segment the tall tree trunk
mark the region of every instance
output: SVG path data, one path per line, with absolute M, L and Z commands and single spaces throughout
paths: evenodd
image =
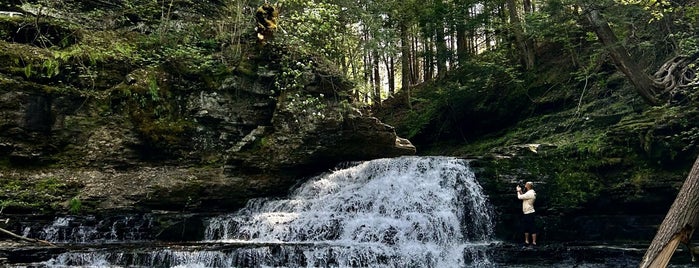
M 532 68 L 535 64 L 535 58 L 536 50 L 535 39 L 532 37 L 525 37 L 525 44 L 527 51 L 526 58 L 527 56 L 527 62 Z M 523 0 L 523 7 L 525 16 L 521 19 L 522 24 L 522 28 L 525 34 L 525 36 L 529 36 L 526 31 L 524 26 L 526 25 L 526 16 L 532 14 L 533 10 L 533 4 L 531 0 Z
M 433 39 L 436 49 L 436 50 L 437 77 L 445 77 L 447 70 L 447 63 L 449 56 L 448 46 L 445 33 L 446 29 L 446 23 L 447 7 L 443 0 L 435 0 L 435 16 L 434 39 Z
M 411 85 L 418 84 L 420 80 L 420 74 L 421 70 L 420 65 L 420 54 L 418 53 L 419 49 L 419 44 L 418 37 L 414 35 L 412 36 L 411 49 L 412 60 L 411 65 Z
M 402 72 L 401 81 L 401 90 L 408 90 L 410 86 L 410 44 L 407 25 L 405 25 L 405 22 L 401 22 L 400 26 L 401 54 L 401 74 Z
M 478 44 L 478 29 L 475 28 L 471 26 L 467 33 L 468 51 L 469 54 L 467 56 L 475 55 L 477 54 L 479 49 Z M 473 19 L 477 17 L 477 12 L 475 7 L 471 7 L 470 9 L 469 7 L 469 14 L 467 19 L 469 20 Z M 486 25 L 483 29 L 483 34 L 485 39 L 487 39 L 488 38 L 484 36 L 487 34 L 487 27 Z
M 425 37 L 423 43 L 424 50 L 423 71 L 423 78 L 425 82 L 433 78 L 432 77 L 434 72 L 434 56 L 433 43 L 429 37 Z
M 357 58 L 355 58 L 358 49 L 350 48 L 348 52 L 349 61 L 349 65 L 351 66 L 352 77 L 356 79 L 359 78 L 359 71 L 356 62 Z M 356 87 L 353 91 L 353 100 L 356 101 L 360 101 L 359 88 L 360 87 Z
M 409 108 L 411 108 L 411 104 L 410 95 L 411 95 L 410 88 L 410 77 L 411 73 L 410 66 L 410 44 L 408 32 L 408 28 L 404 19 L 400 24 L 401 55 L 401 91 L 405 91 L 404 94 Z
M 386 70 L 386 74 L 388 87 L 388 92 L 389 96 L 390 96 L 394 95 L 395 91 L 395 72 L 394 61 L 393 57 L 387 55 L 383 57 Z
M 371 84 L 372 79 L 370 55 L 370 51 L 365 47 L 362 48 L 363 66 L 363 83 L 367 86 Z M 361 92 L 358 94 L 363 95 L 362 98 L 364 103 L 368 103 L 368 97 L 367 99 L 368 92 Z M 366 42 L 366 33 L 365 36 L 364 42 Z M 360 87 L 357 87 L 358 91 Z
M 348 75 L 350 74 L 349 67 L 347 59 L 348 58 L 344 55 L 340 57 L 340 63 L 341 69 L 343 74 Z M 340 45 L 342 47 L 350 47 L 346 44 L 344 35 L 341 36 Z M 347 54 L 350 54 L 352 52 L 347 52 Z
M 524 67 L 528 70 L 533 69 L 535 60 L 533 48 L 533 42 L 529 42 L 527 37 L 526 37 L 523 25 L 523 21 L 519 15 L 518 6 L 516 3 L 516 0 L 506 0 L 507 9 L 509 10 L 510 20 L 513 35 L 514 35 L 517 48 L 519 49 L 519 53 L 520 59 Z
M 606 48 L 617 68 L 625 74 L 627 78 L 634 86 L 636 90 L 647 103 L 651 105 L 659 105 L 661 102 L 654 94 L 657 89 L 652 80 L 634 60 L 632 60 L 628 52 L 621 44 L 605 19 L 601 15 L 597 9 L 593 8 L 587 12 L 587 18 L 592 25 L 596 34 L 601 42 Z
M 640 268 L 661 267 L 666 267 L 675 250 L 681 242 L 688 245 L 693 233 L 699 224 L 699 158 L 697 158 L 679 193 L 659 228 L 657 233 L 646 252 L 639 266 Z
M 373 99 L 374 105 L 378 106 L 377 107 L 381 105 L 381 86 L 380 67 L 379 62 L 380 64 L 380 58 L 379 54 L 377 50 L 373 50 L 372 60 L 373 80 Z
M 445 77 L 447 70 L 447 62 L 449 55 L 446 38 L 445 37 L 445 31 L 444 27 L 440 24 L 436 29 L 435 38 L 435 42 L 437 53 L 437 58 L 436 56 L 437 64 L 437 77 Z
M 531 14 L 533 10 L 532 0 L 523 0 L 523 5 L 525 14 Z
M 502 22 L 506 22 L 508 19 L 507 11 L 505 3 L 501 3 L 498 10 L 497 11 L 497 16 L 499 17 Z M 505 34 L 496 34 L 497 37 L 499 37 L 498 44 L 504 44 L 502 45 L 508 44 L 509 36 L 508 32 L 509 32 L 506 28 L 505 30 Z
M 467 38 L 467 28 L 464 21 L 459 21 L 456 27 L 458 32 L 456 32 L 457 36 L 456 38 L 457 42 L 457 58 L 459 66 L 463 66 L 467 60 L 471 50 L 469 44 L 471 39 Z

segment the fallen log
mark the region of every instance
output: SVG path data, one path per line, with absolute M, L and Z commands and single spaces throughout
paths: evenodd
M 29 238 L 22 236 L 16 234 L 12 232 L 2 228 L 0 228 L 0 233 L 3 233 L 10 236 L 10 237 L 24 241 L 33 243 L 37 243 L 45 245 L 54 246 L 56 246 L 47 241 L 37 239 Z
M 657 267 L 666 267 L 675 251 L 681 242 L 687 246 L 693 254 L 693 247 L 690 240 L 695 230 L 699 224 L 699 158 L 697 158 L 690 172 L 657 232 L 639 265 L 640 268 Z

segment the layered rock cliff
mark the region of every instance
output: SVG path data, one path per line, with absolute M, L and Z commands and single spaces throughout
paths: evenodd
M 205 2 L 192 6 L 178 0 L 165 18 L 159 6 L 147 1 L 136 7 L 117 1 L 108 5 L 99 1 L 59 1 L 50 6 L 18 3 L 5 6 L 23 15 L 0 17 L 0 174 L 2 208 L 5 212 L 82 213 L 97 210 L 139 211 L 160 210 L 193 211 L 233 210 L 252 197 L 282 194 L 306 175 L 326 170 L 339 162 L 414 154 L 416 149 L 407 140 L 397 137 L 394 128 L 362 113 L 350 102 L 351 83 L 322 58 L 280 42 L 259 45 L 247 34 L 235 45 L 214 39 L 213 21 L 221 4 L 215 1 Z

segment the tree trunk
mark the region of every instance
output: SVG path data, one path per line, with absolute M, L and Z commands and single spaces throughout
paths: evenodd
M 435 3 L 435 14 L 434 29 L 433 34 L 434 38 L 433 41 L 436 48 L 437 77 L 445 77 L 447 70 L 447 63 L 449 56 L 448 47 L 445 32 L 446 19 L 447 13 L 447 9 L 446 5 L 443 0 L 436 0 Z
M 587 14 L 587 18 L 592 25 L 596 34 L 602 43 L 607 49 L 617 68 L 625 74 L 627 78 L 634 86 L 637 91 L 646 102 L 651 105 L 658 105 L 662 102 L 656 97 L 654 93 L 657 89 L 652 80 L 635 61 L 632 60 L 630 55 L 626 49 L 621 45 L 616 36 L 605 19 L 601 15 L 597 9 L 591 8 Z
M 466 26 L 461 21 L 457 26 L 457 35 L 456 39 L 457 41 L 457 60 L 460 66 L 464 66 L 465 62 L 467 61 L 468 57 L 470 51 L 469 44 L 470 39 L 467 38 L 467 31 Z
M 533 10 L 533 5 L 531 0 L 523 0 L 523 5 L 525 14 L 531 14 Z
M 467 41 L 469 45 L 469 49 L 468 50 L 469 56 L 478 54 L 479 48 L 478 40 L 479 38 L 479 34 L 477 29 L 473 27 L 469 27 Z M 478 15 L 475 7 L 471 7 L 469 10 L 469 14 L 468 19 L 470 20 L 476 18 Z M 483 38 L 487 40 L 488 25 L 483 28 Z
M 449 54 L 447 46 L 447 43 L 444 32 L 445 30 L 441 25 L 436 28 L 435 36 L 436 35 L 435 41 L 437 56 L 436 54 L 437 66 L 437 77 L 445 77 L 447 70 L 447 62 Z
M 410 66 L 410 44 L 408 32 L 408 28 L 404 19 L 400 24 L 401 55 L 401 91 L 405 91 L 404 93 L 408 107 L 412 109 L 411 105 L 410 94 L 411 96 L 410 87 L 410 77 L 411 73 Z
M 516 46 L 519 50 L 520 59 L 525 69 L 529 70 L 533 69 L 535 60 L 533 48 L 533 42 L 530 42 L 525 35 L 523 24 L 523 22 L 519 15 L 518 6 L 516 4 L 516 0 L 507 0 L 506 3 L 509 14 L 512 31 L 515 38 Z
M 669 261 L 680 242 L 689 246 L 689 242 L 699 222 L 699 158 L 697 158 L 679 193 L 659 228 L 657 233 L 645 254 L 639 266 L 640 268 L 657 267 L 666 267 Z
M 364 47 L 362 48 L 363 54 L 363 73 L 364 83 L 368 86 L 371 80 L 371 73 L 370 69 L 371 64 L 370 59 L 370 52 L 368 47 Z M 368 34 L 365 30 L 363 37 L 361 41 L 363 43 L 367 43 L 369 40 Z
M 351 71 L 352 77 L 356 79 L 359 78 L 359 72 L 358 67 L 356 63 L 357 59 L 355 53 L 360 53 L 354 49 L 356 48 L 351 48 L 348 50 L 349 64 L 351 67 Z M 355 87 L 353 90 L 353 100 L 356 101 L 360 101 L 359 89 L 358 88 L 360 87 Z
M 388 95 L 390 96 L 394 95 L 395 91 L 395 81 L 394 83 L 395 78 L 395 74 L 394 59 L 393 57 L 389 55 L 385 55 L 383 58 L 385 67 L 386 69 L 386 73 L 388 88 Z
M 401 90 L 408 90 L 410 86 L 410 73 L 411 75 L 410 66 L 410 59 L 411 61 L 410 52 L 410 44 L 407 25 L 405 25 L 405 22 L 401 22 L 400 28 L 401 52 L 401 74 L 402 72 L 401 81 Z
M 377 50 L 373 51 L 372 59 L 373 81 L 373 95 L 372 93 L 374 105 L 378 107 L 381 105 L 381 86 L 380 67 L 380 63 L 379 54 Z
M 423 81 L 431 80 L 434 72 L 434 61 L 435 55 L 434 57 L 433 43 L 429 37 L 425 37 L 423 43 L 423 53 L 424 57 L 423 64 Z
M 412 51 L 411 55 L 413 56 L 412 60 L 411 71 L 412 69 L 411 76 L 411 84 L 418 84 L 420 81 L 420 71 L 421 73 L 420 58 L 418 52 L 419 48 L 420 48 L 418 39 L 417 35 L 413 37 L 412 47 Z

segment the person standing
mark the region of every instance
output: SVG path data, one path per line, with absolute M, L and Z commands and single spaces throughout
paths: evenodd
M 530 241 L 529 236 L 531 233 L 531 245 L 536 245 L 537 233 L 535 222 L 535 212 L 534 205 L 536 198 L 536 193 L 533 188 L 533 182 L 525 182 L 525 188 L 526 190 L 523 194 L 522 189 L 519 185 L 516 187 L 517 193 L 517 198 L 522 200 L 522 206 L 523 214 L 522 223 L 524 234 L 525 241 L 525 245 L 530 245 Z

